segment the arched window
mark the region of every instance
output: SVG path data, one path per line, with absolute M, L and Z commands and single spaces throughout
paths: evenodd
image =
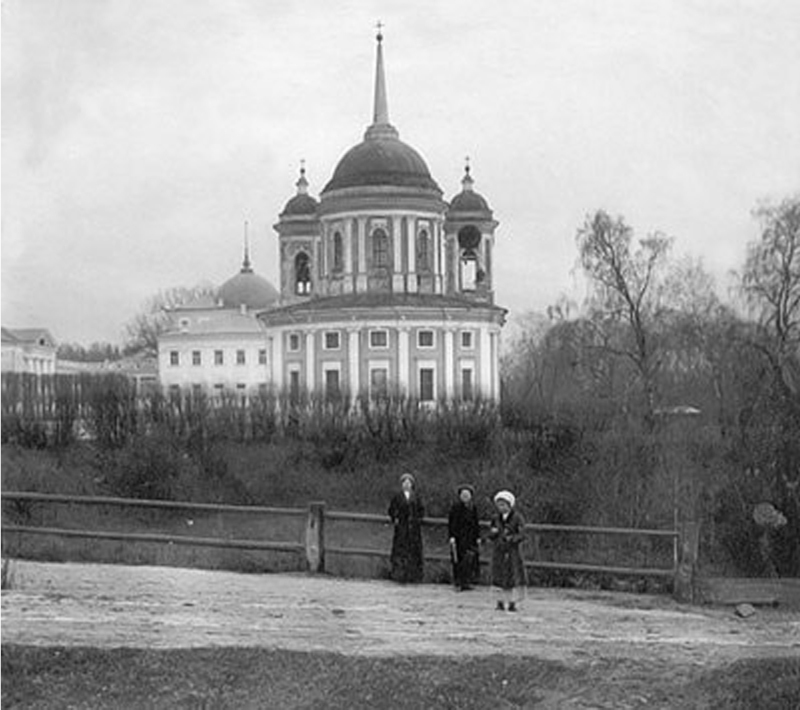
M 294 267 L 295 265 L 295 290 L 298 295 L 306 295 L 311 293 L 311 273 L 309 256 L 304 252 L 299 252 L 295 258 Z
M 417 271 L 422 272 L 430 271 L 430 242 L 427 230 L 421 230 L 417 236 L 416 249 L 416 253 Z
M 342 236 L 338 231 L 334 233 L 333 240 L 333 272 L 341 272 L 344 267 L 343 243 Z
M 480 267 L 478 250 L 481 242 L 481 232 L 473 225 L 467 225 L 458 232 L 458 239 L 460 254 L 461 276 L 461 289 L 466 290 L 475 290 L 477 286 L 485 277 L 484 270 Z
M 373 267 L 378 268 L 384 268 L 389 266 L 389 241 L 388 236 L 384 230 L 380 229 L 376 229 L 372 235 L 372 255 Z

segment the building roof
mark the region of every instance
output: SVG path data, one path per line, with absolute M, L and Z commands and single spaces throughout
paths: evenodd
M 300 176 L 296 184 L 297 188 L 297 192 L 293 197 L 289 199 L 280 215 L 280 218 L 294 216 L 310 216 L 316 213 L 318 206 L 318 201 L 308 194 L 308 182 L 305 177 L 305 168 L 303 165 Z
M 417 188 L 441 194 L 441 190 L 431 176 L 425 161 L 415 149 L 400 140 L 398 132 L 389 122 L 387 97 L 383 63 L 382 36 L 379 32 L 378 36 L 373 121 L 366 131 L 363 141 L 348 150 L 340 160 L 322 194 L 338 189 L 367 186 L 385 186 Z
M 245 244 L 243 264 L 240 272 L 226 281 L 219 289 L 218 296 L 223 308 L 233 308 L 238 309 L 243 306 L 248 309 L 255 310 L 267 308 L 275 304 L 279 299 L 280 294 L 274 286 L 266 279 L 255 273 L 251 267 L 247 245 Z
M 44 340 L 44 344 L 51 347 L 55 347 L 55 340 L 47 329 L 43 328 L 10 328 L 2 327 L 2 342 L 34 345 L 40 345 Z
M 491 219 L 492 217 L 492 212 L 485 198 L 478 193 L 473 188 L 473 180 L 470 174 L 470 168 L 468 164 L 465 168 L 465 174 L 462 180 L 462 191 L 451 200 L 448 212 L 448 216 L 458 216 L 453 213 L 465 213 Z

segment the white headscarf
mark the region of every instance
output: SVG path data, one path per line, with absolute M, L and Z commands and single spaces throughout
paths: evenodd
M 498 500 L 503 500 L 507 502 L 512 509 L 515 504 L 515 497 L 510 491 L 506 490 L 502 490 L 494 496 L 494 501 L 496 504 Z

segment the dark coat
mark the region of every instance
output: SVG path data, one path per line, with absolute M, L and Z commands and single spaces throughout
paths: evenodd
M 388 514 L 394 526 L 394 530 L 391 554 L 391 578 L 400 582 L 417 582 L 422 580 L 423 574 L 423 548 L 421 530 L 421 524 L 424 514 L 424 506 L 420 497 L 414 492 L 408 500 L 401 491 L 391 499 Z
M 526 578 L 525 569 L 520 547 L 524 539 L 524 519 L 513 508 L 504 522 L 499 514 L 495 515 L 491 522 L 489 537 L 493 542 L 492 571 L 492 584 L 503 589 L 508 589 L 526 585 Z
M 455 540 L 454 581 L 460 587 L 468 586 L 474 583 L 479 575 L 479 549 L 480 527 L 477 509 L 474 504 L 466 505 L 460 499 L 450 509 L 448 519 L 448 531 L 449 537 Z

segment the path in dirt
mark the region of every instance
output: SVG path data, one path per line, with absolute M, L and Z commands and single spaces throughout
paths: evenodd
M 716 609 L 682 606 L 665 597 L 555 589 L 531 589 L 519 613 L 497 612 L 489 588 L 460 593 L 444 585 L 401 586 L 382 581 L 347 580 L 299 574 L 258 575 L 189 569 L 13 561 L 13 588 L 2 591 L 2 643 L 107 647 L 166 648 L 244 646 L 376 656 L 428 654 L 457 656 L 497 654 L 524 655 L 581 664 L 600 659 L 617 658 L 664 664 L 715 666 L 737 659 L 776 656 L 800 656 L 800 613 L 762 610 L 750 619 L 738 619 L 730 608 Z

